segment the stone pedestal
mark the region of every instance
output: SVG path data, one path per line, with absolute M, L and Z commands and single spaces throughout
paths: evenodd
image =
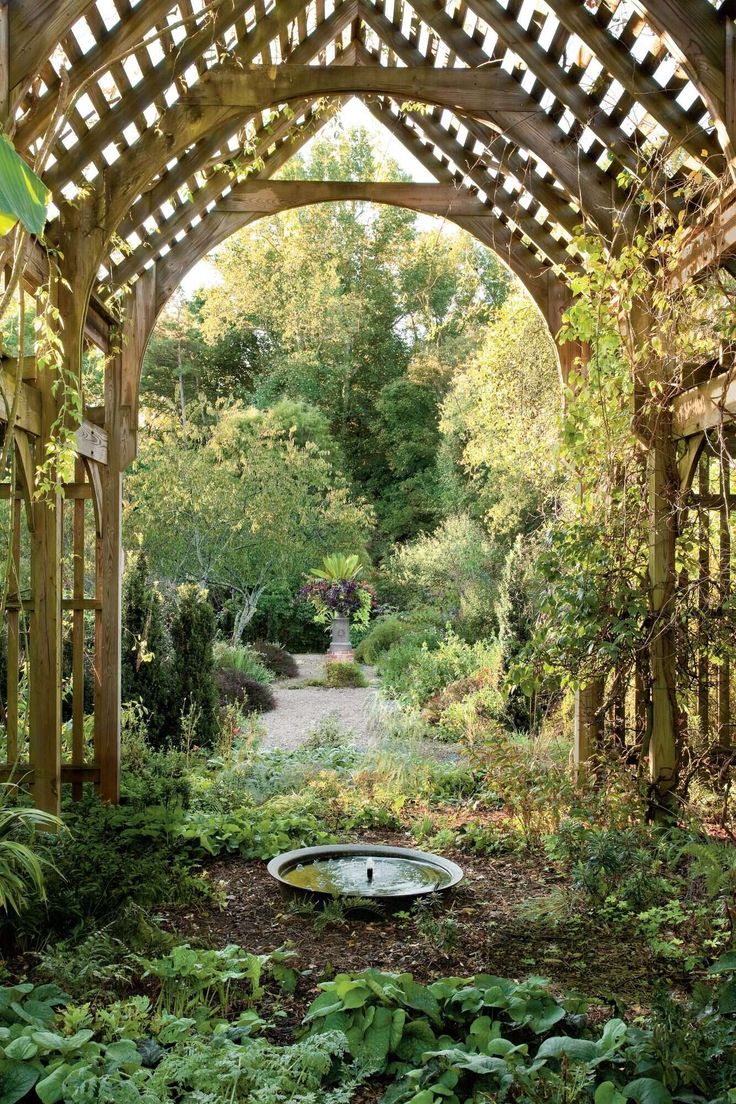
M 332 622 L 330 648 L 326 659 L 331 660 L 352 661 L 354 656 L 350 638 L 350 621 L 348 617 L 335 617 Z

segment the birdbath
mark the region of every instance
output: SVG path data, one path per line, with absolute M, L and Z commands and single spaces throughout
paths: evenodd
M 275 857 L 268 865 L 268 872 L 277 881 L 282 895 L 288 898 L 299 898 L 321 903 L 336 899 L 366 898 L 393 910 L 405 908 L 419 898 L 447 891 L 459 883 L 464 873 L 458 865 L 444 857 L 406 848 L 366 844 L 337 844 L 299 849 Z

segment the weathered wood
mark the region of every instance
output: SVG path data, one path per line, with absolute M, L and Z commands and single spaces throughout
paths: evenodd
M 63 535 L 61 494 L 51 491 L 47 497 L 35 499 L 33 506 L 34 528 L 31 538 L 31 570 L 33 601 L 30 623 L 29 733 L 31 761 L 34 765 L 33 794 L 36 805 L 48 812 L 58 814 L 60 807 L 61 654 L 62 543 Z M 57 414 L 57 405 L 52 390 L 52 376 L 48 373 L 41 373 L 38 390 L 41 406 L 39 448 L 51 438 Z
M 609 236 L 613 230 L 612 206 L 613 202 L 612 181 L 576 147 L 572 157 L 572 139 L 546 115 L 524 89 L 499 67 L 469 70 L 497 74 L 497 84 L 508 94 L 508 100 L 495 96 L 486 100 L 486 117 L 507 140 L 526 149 L 548 165 L 572 198 L 588 212 L 592 222 Z M 369 5 L 363 12 L 366 21 L 381 38 L 398 31 L 381 12 Z M 472 46 L 464 46 L 461 38 L 453 38 L 453 47 L 461 58 L 474 65 L 479 57 Z M 421 72 L 419 58 L 425 59 L 399 34 L 404 44 L 403 62 L 410 56 L 413 71 Z M 440 71 L 425 64 L 425 70 L 432 74 Z M 482 120 L 482 112 L 469 112 Z M 463 73 L 463 69 L 452 69 L 451 74 Z M 508 105 L 508 101 L 517 103 L 513 111 Z M 407 55 L 406 47 L 412 52 Z
M 736 418 L 736 376 L 733 371 L 722 373 L 684 392 L 674 399 L 672 413 L 672 426 L 675 439 L 682 439 L 719 426 Z
M 731 594 L 731 553 L 730 508 L 728 504 L 730 497 L 730 457 L 723 456 L 720 464 L 722 503 L 719 515 L 719 588 L 724 617 L 728 619 L 733 618 L 727 604 Z M 722 657 L 718 669 L 718 743 L 721 748 L 730 748 L 733 742 L 733 731 L 734 727 L 731 714 L 731 665 L 730 658 L 727 654 Z
M 707 640 L 703 638 L 702 624 L 707 616 L 709 588 L 710 566 L 709 520 L 706 512 L 702 510 L 699 514 L 698 531 L 698 610 L 701 621 L 701 628 L 698 644 L 697 669 L 698 689 L 698 719 L 701 736 L 707 740 L 709 733 L 710 720 L 709 699 L 710 694 L 709 677 L 709 657 Z M 699 498 L 703 498 L 709 495 L 709 462 L 707 456 L 700 460 L 698 479 Z
M 676 576 L 675 562 L 677 526 L 673 497 L 678 484 L 670 419 L 666 412 L 660 411 L 654 427 L 653 439 L 647 458 L 649 513 L 649 573 L 651 624 L 650 635 L 650 659 L 652 686 L 652 721 L 649 745 L 650 779 L 657 795 L 665 795 L 676 783 L 679 759 L 678 746 L 678 708 L 676 698 L 676 637 L 673 601 Z
M 10 87 L 16 91 L 31 80 L 51 53 L 54 47 L 69 29 L 95 1 L 93 0 L 10 0 Z
M 668 94 L 643 66 L 634 63 L 631 52 L 626 45 L 603 28 L 590 8 L 576 0 L 546 0 L 547 5 L 568 31 L 588 46 L 603 66 L 646 110 L 668 133 L 675 143 L 680 145 L 696 158 L 702 159 L 704 154 L 710 169 L 718 175 L 726 168 L 722 149 L 714 139 L 699 128 L 694 128 L 691 120 L 678 104 L 674 95 Z
M 713 208 L 703 213 L 684 240 L 680 249 L 679 263 L 670 278 L 673 289 L 680 287 L 696 279 L 704 270 L 724 263 L 736 255 L 736 191 L 732 191 Z
M 603 712 L 605 680 L 597 677 L 576 692 L 574 710 L 573 762 L 576 773 L 581 774 L 596 752 L 601 750 L 604 723 Z
M 106 145 L 120 136 L 125 128 L 151 104 L 154 99 L 168 88 L 176 76 L 183 73 L 212 41 L 212 30 L 206 29 L 185 40 L 181 48 L 161 61 L 152 72 L 95 126 L 46 175 L 51 186 L 56 189 L 67 180 L 75 179 L 87 163 L 95 159 Z M 301 5 L 295 0 L 288 0 L 275 8 L 270 15 L 264 15 L 258 20 L 254 29 L 239 45 L 235 53 L 238 62 L 252 61 L 277 34 L 278 30 Z M 236 115 L 227 112 L 235 124 L 239 121 Z M 267 72 L 269 67 L 260 65 L 261 74 Z M 211 70 L 203 75 L 202 80 L 208 80 Z M 275 101 L 265 98 L 263 105 Z M 217 26 L 223 27 L 218 19 Z M 231 67 L 230 72 L 238 70 Z
M 493 211 L 473 193 L 462 186 L 435 184 L 291 180 L 266 182 L 247 180 L 237 186 L 217 204 L 216 211 L 227 213 L 252 213 L 260 215 L 272 215 L 291 208 L 320 203 L 348 201 L 363 201 L 387 204 L 441 216 L 460 215 L 493 218 Z
M 720 17 L 708 0 L 688 0 L 687 5 L 678 0 L 636 0 L 636 4 L 657 32 L 664 36 L 676 56 L 687 70 L 703 98 L 715 122 L 723 148 L 728 150 L 734 135 L 729 135 L 726 126 L 725 60 L 726 56 L 725 19 Z
M 78 496 L 73 503 L 73 541 L 72 545 L 73 563 L 73 599 L 74 605 L 72 617 L 72 763 L 81 764 L 84 758 L 84 690 L 85 612 L 81 604 L 84 600 L 85 570 L 85 500 Z M 75 466 L 75 478 L 81 484 L 84 477 L 84 468 L 81 460 L 77 459 Z M 79 800 L 82 796 L 81 786 L 77 781 L 73 786 L 73 798 Z M 62 600 L 62 608 L 66 608 L 66 602 Z

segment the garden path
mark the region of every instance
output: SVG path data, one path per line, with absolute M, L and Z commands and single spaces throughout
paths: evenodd
M 276 708 L 260 717 L 265 731 L 262 747 L 267 750 L 277 748 L 288 750 L 300 746 L 315 728 L 332 716 L 342 730 L 353 734 L 356 745 L 362 748 L 373 746 L 375 739 L 371 731 L 370 720 L 377 694 L 377 682 L 374 668 L 365 666 L 363 670 L 370 682 L 369 688 L 346 688 L 338 689 L 305 685 L 307 681 L 323 678 L 325 655 L 304 654 L 295 656 L 299 666 L 299 677 L 277 682 L 273 688 L 276 700 Z

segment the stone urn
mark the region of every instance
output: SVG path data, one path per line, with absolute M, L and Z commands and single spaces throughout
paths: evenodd
M 332 621 L 330 647 L 327 659 L 348 661 L 354 659 L 350 636 L 350 618 L 346 616 L 335 616 Z

